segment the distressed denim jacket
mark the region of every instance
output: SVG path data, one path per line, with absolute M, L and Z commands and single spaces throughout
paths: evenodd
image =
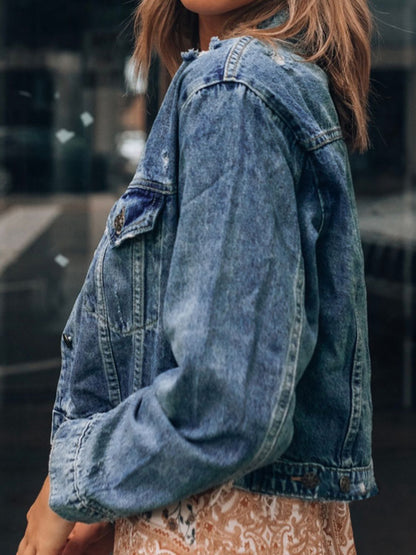
M 51 508 L 66 519 L 90 522 L 115 519 L 160 507 L 230 480 L 239 488 L 261 493 L 309 499 L 352 501 L 376 494 L 371 455 L 371 417 L 370 372 L 363 259 L 347 151 L 323 70 L 295 55 L 289 45 L 270 46 L 246 36 L 224 40 L 212 37 L 208 52 L 183 52 L 183 62 L 171 84 L 147 142 L 146 152 L 130 185 L 112 209 L 83 286 L 65 328 L 62 341 L 62 367 L 54 409 L 50 464 Z

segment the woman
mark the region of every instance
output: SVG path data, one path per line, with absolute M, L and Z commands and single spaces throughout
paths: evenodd
M 28 527 L 17 554 L 107 553 L 113 537 L 110 522 L 116 522 L 115 553 L 292 553 L 297 552 L 354 553 L 347 502 L 376 494 L 371 455 L 371 396 L 363 260 L 346 146 L 363 151 L 367 146 L 367 113 L 370 17 L 364 0 L 145 0 L 138 9 L 136 61 L 145 71 L 155 47 L 174 77 L 149 137 L 145 155 L 127 191 L 114 205 L 82 289 L 62 336 L 63 363 L 54 410 L 49 476 L 28 515 Z

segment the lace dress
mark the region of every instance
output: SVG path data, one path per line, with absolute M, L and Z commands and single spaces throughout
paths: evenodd
M 123 519 L 116 522 L 114 555 L 180 555 L 184 554 L 205 555 L 238 554 L 251 555 L 263 554 L 270 555 L 356 555 L 348 503 L 338 502 L 313 502 L 252 493 L 234 488 L 228 484 L 181 501 L 174 505 L 133 518 Z

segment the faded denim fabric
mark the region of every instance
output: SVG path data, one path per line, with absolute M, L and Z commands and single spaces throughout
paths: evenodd
M 67 519 L 91 522 L 136 514 L 166 505 L 229 480 L 250 491 L 312 499 L 351 501 L 376 494 L 371 455 L 371 394 L 363 259 L 347 151 L 323 70 L 293 54 L 288 45 L 270 47 L 249 36 L 226 40 L 212 39 L 208 52 L 184 52 L 184 60 L 173 80 L 150 135 L 144 157 L 130 185 L 112 209 L 82 289 L 63 333 L 62 368 L 53 415 L 52 446 L 50 460 L 51 508 Z

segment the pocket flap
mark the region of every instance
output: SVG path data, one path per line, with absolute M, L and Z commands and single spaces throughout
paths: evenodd
M 107 232 L 112 246 L 118 246 L 124 241 L 137 235 L 151 230 L 154 226 L 158 215 L 163 205 L 164 195 L 154 191 L 135 186 L 136 187 L 129 187 L 126 191 L 114 205 L 110 212 L 107 221 Z

